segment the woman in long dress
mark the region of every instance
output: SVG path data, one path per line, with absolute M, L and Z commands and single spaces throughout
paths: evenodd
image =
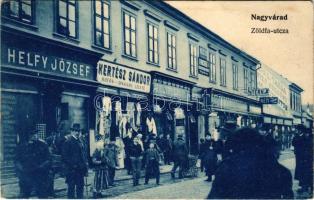
M 94 198 L 101 197 L 103 194 L 104 190 L 108 188 L 109 183 L 108 174 L 108 169 L 107 167 L 103 149 L 104 143 L 100 141 L 97 143 L 97 147 L 92 157 L 92 161 L 95 167 L 94 169 L 95 171 L 94 183 L 93 194 Z

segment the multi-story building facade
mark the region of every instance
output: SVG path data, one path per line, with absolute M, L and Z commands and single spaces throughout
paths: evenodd
M 269 97 L 278 97 L 278 104 L 263 104 L 263 121 L 265 125 L 277 126 L 279 130 L 283 130 L 285 128 L 293 126 L 293 118 L 290 107 L 290 91 L 289 87 L 291 82 L 263 63 L 258 71 L 257 80 L 258 78 L 258 86 L 261 88 L 267 88 L 269 91 Z
M 291 82 L 290 86 L 289 84 L 290 93 L 289 91 L 290 99 L 290 107 L 293 117 L 293 123 L 296 124 L 302 124 L 302 107 L 301 94 L 303 91 L 303 89 L 299 86 L 296 84 Z
M 257 86 L 256 70 L 259 66 L 259 61 L 234 46 L 176 9 L 161 1 L 109 1 L 105 0 L 85 1 L 56 0 L 46 1 L 27 1 L 15 0 L 2 3 L 1 45 L 1 105 L 2 109 L 1 128 L 1 170 L 4 177 L 13 171 L 14 150 L 17 144 L 27 138 L 28 132 L 36 128 L 44 139 L 54 132 L 66 135 L 73 123 L 79 123 L 84 132 L 105 137 L 111 135 L 125 137 L 127 123 L 144 133 L 151 131 L 160 134 L 170 134 L 174 140 L 179 133 L 184 135 L 192 153 L 196 153 L 199 139 L 219 126 L 223 125 L 228 120 L 237 121 L 239 125 L 247 125 L 259 120 L 261 115 L 261 106 L 255 98 L 248 95 L 247 90 Z M 114 126 L 119 127 L 119 133 L 110 132 Z M 153 113 L 153 121 L 149 116 Z

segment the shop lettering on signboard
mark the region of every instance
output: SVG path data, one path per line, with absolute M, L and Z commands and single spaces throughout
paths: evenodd
M 101 84 L 108 85 L 121 88 L 124 88 L 141 92 L 148 93 L 150 92 L 151 78 L 150 74 L 137 70 L 125 67 L 121 65 L 110 63 L 102 60 L 97 63 L 97 81 L 101 83 Z
M 94 76 L 93 75 L 93 71 L 91 66 L 87 64 L 81 63 L 74 61 L 62 58 L 44 55 L 40 53 L 36 53 L 18 49 L 12 48 L 7 48 L 7 52 L 4 52 L 3 62 L 11 66 L 16 66 L 29 69 L 38 71 L 55 73 L 56 74 L 92 80 Z

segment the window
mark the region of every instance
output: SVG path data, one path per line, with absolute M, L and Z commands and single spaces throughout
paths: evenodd
M 211 82 L 215 83 L 216 81 L 216 55 L 213 53 L 209 53 L 209 63 L 210 77 L 209 75 L 210 82 Z
M 220 85 L 222 86 L 226 86 L 226 60 L 224 58 L 220 58 Z
M 152 63 L 157 64 L 159 63 L 158 40 L 158 28 L 155 26 L 149 23 L 147 24 L 148 38 L 148 61 Z
M 247 68 L 244 68 L 244 91 L 247 92 L 248 92 L 248 72 Z
M 233 89 L 237 90 L 238 88 L 238 66 L 236 64 L 232 64 L 233 79 Z
M 33 24 L 34 8 L 34 1 L 32 0 L 24 1 L 26 0 L 10 0 L 12 1 L 7 1 L 2 4 L 2 9 L 3 15 L 20 21 L 25 23 L 32 24 Z
M 57 17 L 57 32 L 65 36 L 73 38 L 77 38 L 77 1 L 73 0 L 58 0 L 58 4 L 57 8 L 58 12 Z
M 110 23 L 110 8 L 109 3 L 105 0 L 97 0 L 95 1 L 94 2 L 94 27 L 95 27 L 94 31 L 95 45 L 105 48 L 109 49 L 110 47 Z
M 168 68 L 170 69 L 177 70 L 176 55 L 176 36 L 170 33 L 167 33 L 167 47 L 168 63 Z
M 255 75 L 254 71 L 251 71 L 250 74 L 250 86 L 253 90 L 255 87 Z
M 124 12 L 123 14 L 124 32 L 124 54 L 129 56 L 136 57 L 136 18 L 127 13 Z
M 196 45 L 192 44 L 189 44 L 190 54 L 190 75 L 194 77 L 198 76 L 197 75 L 197 49 Z

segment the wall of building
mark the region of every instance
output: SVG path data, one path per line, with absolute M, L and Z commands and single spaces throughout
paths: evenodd
M 246 95 L 244 92 L 244 77 L 243 68 L 245 68 L 244 61 L 248 66 L 252 66 L 252 70 L 255 74 L 255 64 L 250 60 L 246 59 L 237 52 L 232 51 L 228 48 L 212 40 L 199 31 L 192 28 L 188 25 L 178 20 L 161 10 L 144 1 L 136 2 L 139 10 L 134 9 L 119 1 L 110 1 L 110 18 L 111 48 L 109 51 L 94 47 L 94 27 L 93 2 L 87 1 L 78 1 L 78 38 L 74 40 L 62 36 L 56 32 L 56 25 L 55 21 L 56 15 L 56 1 L 35 1 L 35 22 L 34 26 L 20 26 L 7 20 L 2 23 L 6 26 L 16 28 L 28 33 L 50 39 L 54 41 L 63 43 L 101 53 L 103 54 L 103 59 L 119 63 L 146 71 L 157 71 L 194 82 L 199 86 L 205 88 L 211 87 L 241 95 Z M 216 53 L 216 84 L 209 83 L 209 77 L 199 74 L 197 78 L 190 77 L 189 41 L 191 40 L 186 33 L 190 33 L 198 38 L 198 42 L 193 41 L 196 45 L 206 48 L 209 53 L 208 43 L 217 50 Z M 136 16 L 137 24 L 137 56 L 136 60 L 129 59 L 123 56 L 123 30 L 122 11 L 128 11 Z M 159 66 L 153 65 L 147 63 L 147 30 L 146 26 L 147 22 L 151 22 L 158 26 L 159 36 Z M 177 36 L 177 72 L 167 70 L 167 49 L 166 32 L 169 30 Z M 226 87 L 220 86 L 220 76 L 219 57 L 226 57 L 226 69 L 227 73 L 226 78 Z M 237 60 L 238 70 L 238 90 L 233 90 L 232 79 L 232 62 L 231 55 Z M 180 28 L 177 32 L 164 25 L 165 19 Z M 159 22 L 144 14 L 146 9 L 160 18 Z M 219 51 L 223 52 L 226 56 L 219 53 Z M 197 54 L 199 53 L 199 49 L 197 49 Z

